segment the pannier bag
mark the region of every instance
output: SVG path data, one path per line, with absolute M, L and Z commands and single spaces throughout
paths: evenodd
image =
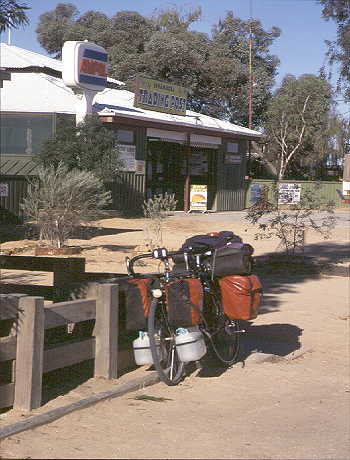
M 200 280 L 189 278 L 187 279 L 181 279 L 170 282 L 165 286 L 165 290 L 167 302 L 168 316 L 169 324 L 174 327 L 189 327 L 197 325 L 201 322 L 201 313 L 203 309 L 203 288 Z
M 219 279 L 219 283 L 221 294 L 221 299 L 225 314 L 231 319 L 242 320 L 248 320 L 255 319 L 257 316 L 262 294 L 262 287 L 258 277 L 254 275 L 248 276 L 227 276 Z
M 208 234 L 196 235 L 186 239 L 184 243 L 180 249 L 185 251 L 189 249 L 198 250 L 209 250 L 226 246 L 227 242 L 236 242 L 241 243 L 242 239 L 237 235 L 230 231 L 220 231 L 222 232 Z
M 180 249 L 182 251 L 186 252 L 190 250 L 201 252 L 204 252 L 217 249 L 218 248 L 222 248 L 231 243 L 242 244 L 242 239 L 231 231 L 222 231 L 213 233 L 196 235 L 186 239 Z M 173 268 L 173 272 L 178 273 L 184 273 L 186 270 L 186 264 L 183 254 L 179 254 L 173 257 L 175 264 Z M 195 268 L 195 260 L 190 253 L 188 256 L 188 264 L 189 268 Z
M 213 278 L 217 277 L 221 277 L 229 275 L 250 275 L 252 268 L 252 259 L 251 255 L 253 252 L 253 248 L 249 244 L 237 243 L 230 243 L 224 247 L 216 249 L 213 254 L 211 262 L 212 276 Z
M 147 327 L 147 320 L 152 299 L 151 292 L 151 285 L 154 280 L 150 278 L 143 278 L 139 279 L 128 280 L 124 285 L 126 316 L 126 330 L 145 330 Z

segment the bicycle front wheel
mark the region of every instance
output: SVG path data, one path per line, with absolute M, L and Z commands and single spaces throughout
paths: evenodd
M 184 372 L 184 363 L 180 361 L 177 353 L 175 339 L 175 328 L 169 326 L 166 309 L 162 302 L 158 299 L 153 299 L 150 308 L 148 319 L 148 332 L 153 362 L 154 366 L 158 373 L 160 380 L 170 386 L 178 384 L 182 380 Z

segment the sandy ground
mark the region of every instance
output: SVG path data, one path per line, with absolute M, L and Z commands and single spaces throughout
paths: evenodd
M 114 399 L 101 402 L 87 409 L 75 412 L 47 425 L 15 435 L 0 442 L 0 457 L 5 458 L 176 458 L 337 459 L 350 459 L 350 407 L 349 356 L 349 285 L 347 277 L 339 276 L 306 274 L 294 276 L 287 271 L 277 276 L 266 276 L 262 279 L 265 291 L 264 302 L 261 313 L 251 326 L 251 339 L 245 339 L 245 351 L 248 357 L 255 351 L 275 354 L 277 359 L 263 364 L 248 358 L 245 366 L 238 364 L 227 370 L 207 368 L 194 372 L 175 388 L 160 384 Z M 107 219 L 100 223 L 110 234 L 100 235 L 88 240 L 73 240 L 69 243 L 84 246 L 83 256 L 87 259 L 87 271 L 125 272 L 124 257 L 133 253 L 135 247 L 144 242 L 144 220 Z M 254 246 L 258 256 L 277 250 L 278 240 L 254 242 L 254 228 L 228 214 L 219 216 L 175 216 L 168 221 L 164 235 L 164 246 L 176 249 L 187 236 L 202 232 L 221 230 L 233 230 Z M 335 229 L 331 241 L 325 242 L 310 232 L 307 236 L 306 254 L 316 257 L 324 262 L 344 266 L 348 257 L 349 226 L 345 221 Z M 49 277 L 45 274 L 34 275 L 17 272 L 17 280 L 27 283 L 29 278 L 49 283 Z M 287 359 L 291 353 L 301 349 L 307 352 L 294 360 Z M 138 400 L 137 397 L 144 394 L 163 399 L 150 401 Z M 15 273 L 5 272 L 2 280 L 9 279 Z M 93 392 L 94 379 L 89 382 Z M 150 266 L 139 269 L 149 270 Z

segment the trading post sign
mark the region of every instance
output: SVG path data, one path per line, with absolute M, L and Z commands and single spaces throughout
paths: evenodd
M 186 115 L 187 92 L 186 88 L 175 85 L 171 83 L 166 83 L 142 77 L 137 77 L 135 84 L 135 93 L 134 106 L 145 109 L 179 115 Z

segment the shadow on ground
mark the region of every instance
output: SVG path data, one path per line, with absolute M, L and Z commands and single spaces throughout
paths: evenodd
M 39 232 L 37 226 L 27 224 L 29 225 L 0 225 L 0 244 L 9 241 L 16 241 L 25 239 L 36 240 L 39 238 Z M 88 240 L 100 236 L 117 235 L 123 233 L 135 232 L 142 231 L 142 228 L 135 229 L 133 228 L 110 228 L 91 226 L 77 226 L 69 237 L 75 239 Z
M 129 252 L 135 249 L 136 245 L 113 245 L 109 244 L 105 245 L 101 244 L 103 245 L 84 246 L 83 249 L 84 252 L 87 251 L 99 249 L 103 249 L 112 252 L 121 252 L 125 253 L 126 252 L 130 253 Z
M 326 242 L 321 243 L 306 245 L 304 255 L 300 255 L 293 257 L 289 257 L 276 253 L 267 253 L 255 258 L 255 266 L 254 271 L 259 277 L 262 283 L 264 292 L 263 299 L 259 314 L 269 313 L 278 310 L 280 305 L 280 300 L 279 295 L 287 293 L 292 293 L 297 292 L 297 285 L 306 282 L 311 279 L 316 279 L 326 275 L 331 276 L 340 276 L 345 277 L 349 276 L 349 267 L 344 264 L 350 260 L 349 248 L 348 244 L 341 244 Z

